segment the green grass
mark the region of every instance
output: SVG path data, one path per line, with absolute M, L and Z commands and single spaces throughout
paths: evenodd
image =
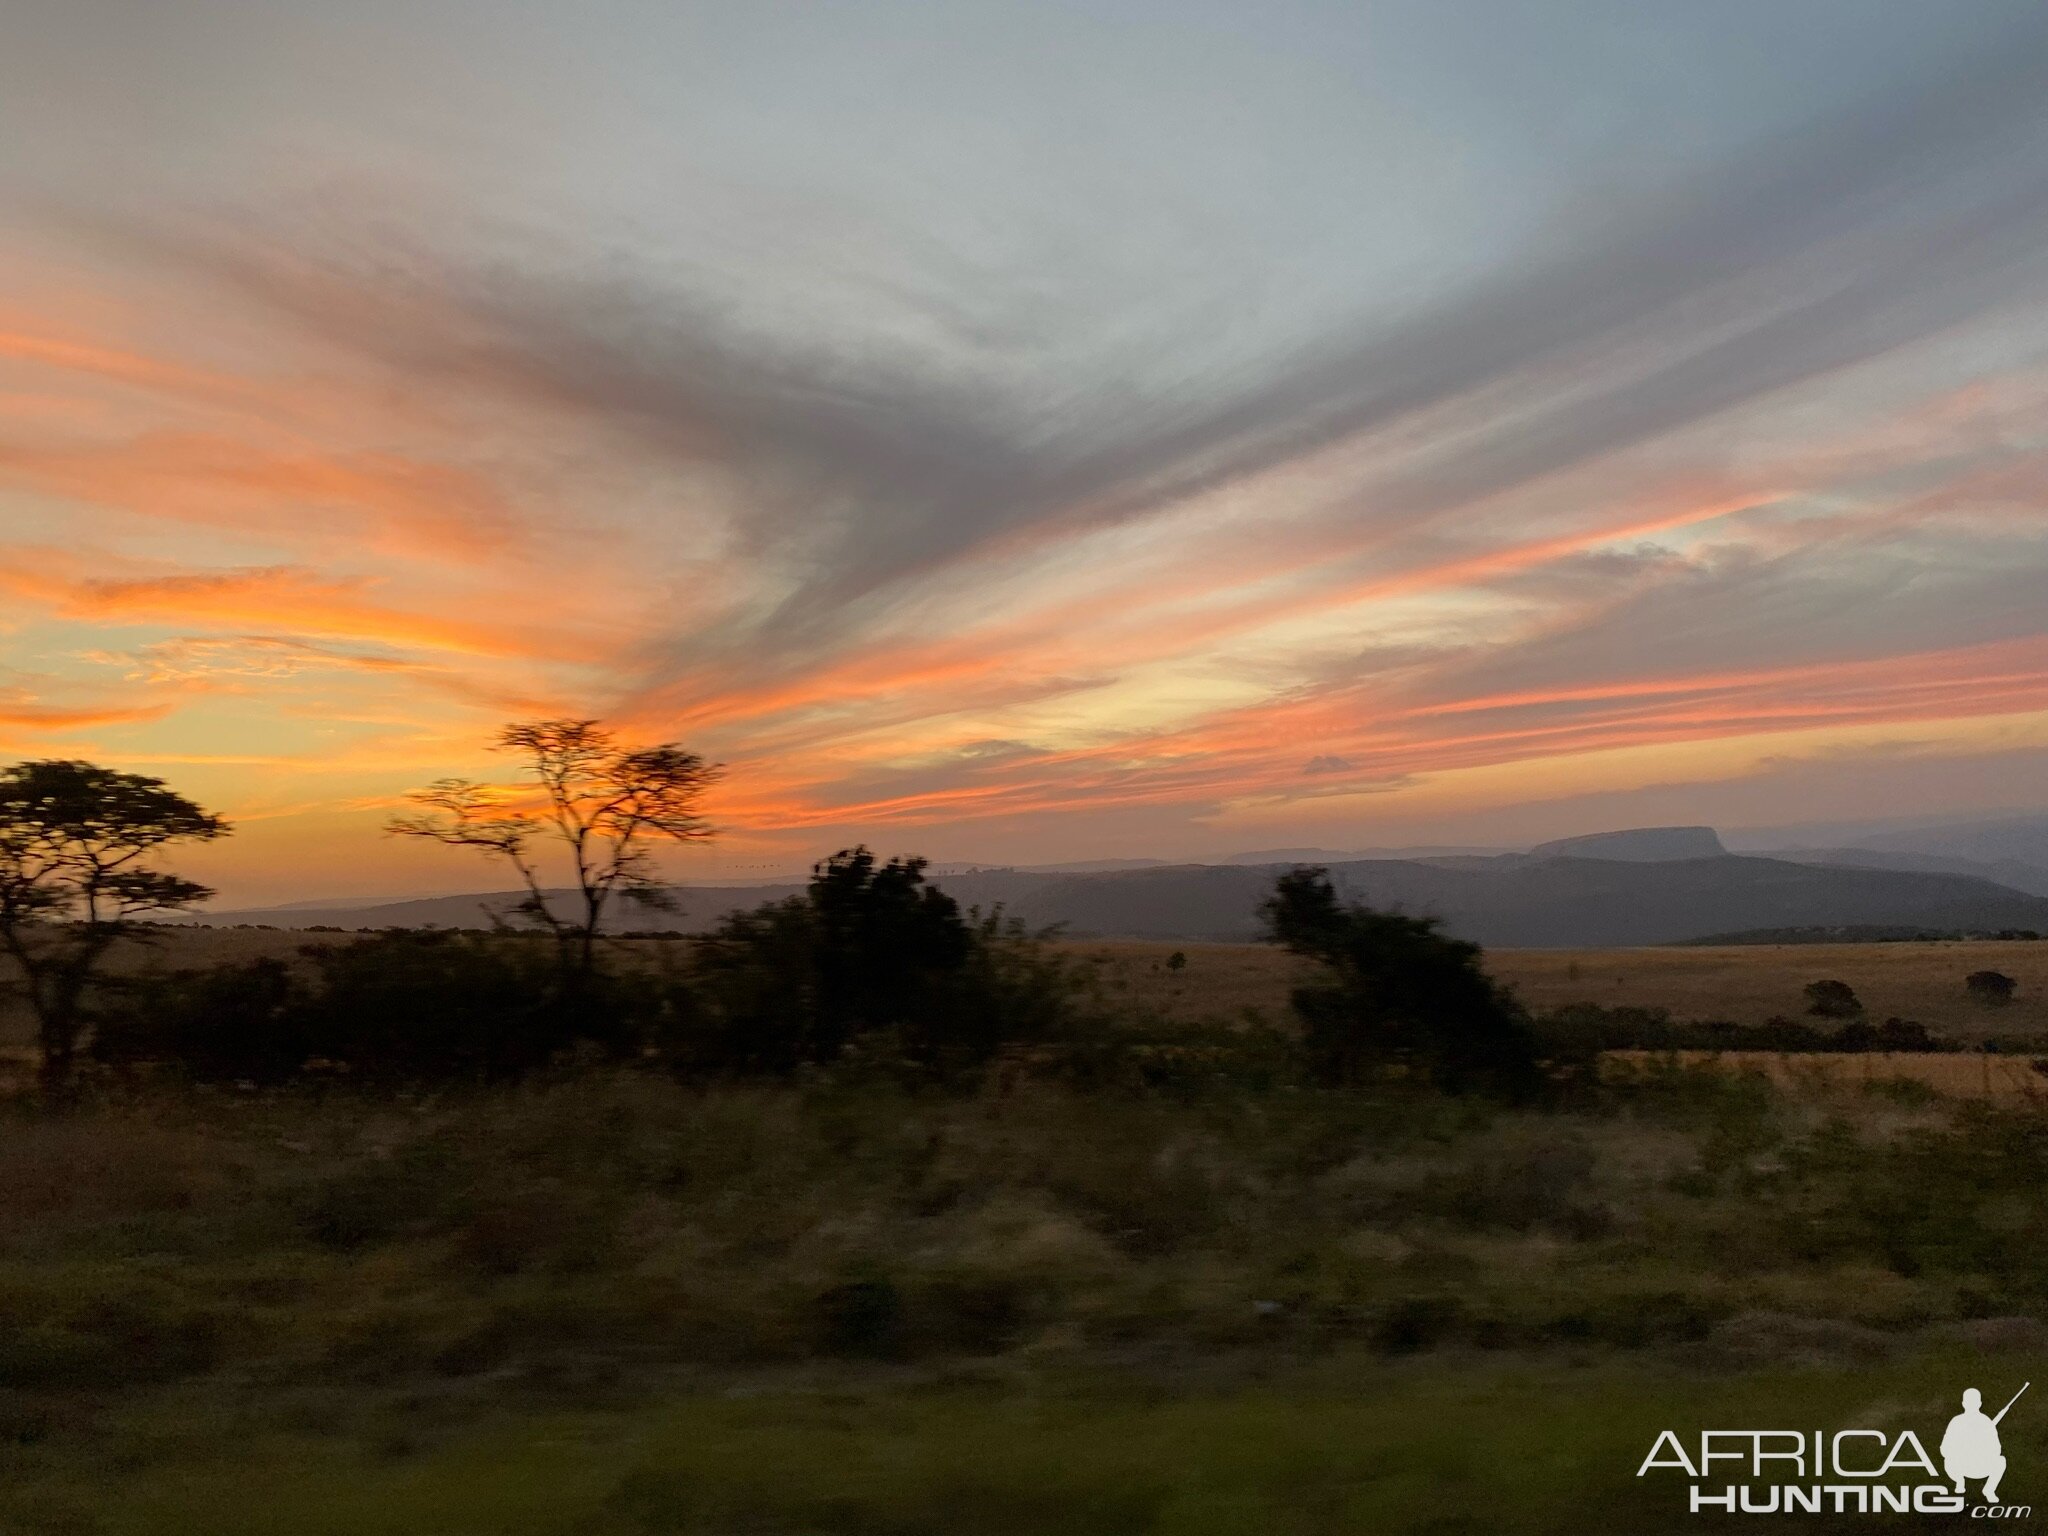
M 1660 1428 L 1875 1426 L 1912 1429 L 1933 1446 L 1963 1383 L 2048 1378 L 2048 1358 L 1943 1352 L 1872 1367 L 1703 1376 L 1648 1362 L 1539 1366 L 1467 1359 L 1392 1364 L 1367 1358 L 1291 1365 L 1230 1385 L 1142 1376 L 1034 1375 L 992 1382 L 881 1382 L 692 1393 L 631 1411 L 497 1413 L 441 1431 L 421 1404 L 391 1405 L 318 1435 L 264 1426 L 210 1394 L 175 1396 L 126 1416 L 92 1444 L 14 1447 L 1 1458 L 0 1516 L 9 1532 L 147 1536 L 635 1536 L 658 1532 L 822 1536 L 1280 1536 L 1359 1532 L 1640 1533 L 1697 1528 L 1678 1475 L 1633 1475 Z M 2026 1501 L 2048 1474 L 2048 1413 L 2008 1421 L 2009 1498 Z
M 976 1093 L 923 1093 L 869 1080 L 689 1089 L 650 1073 L 591 1071 L 515 1090 L 411 1098 L 142 1090 L 48 1117 L 23 1104 L 0 1114 L 0 1532 L 55 1536 L 708 1532 L 720 1536 L 912 1536 L 1020 1532 L 1646 1531 L 1664 1529 L 1674 1494 L 1631 1478 L 1656 1429 L 1901 1421 L 1935 1433 L 1961 1387 L 2047 1377 L 2047 1140 L 2036 1108 L 1965 1105 L 1820 1083 L 1781 1092 L 1754 1078 L 1652 1067 L 1561 1107 L 1509 1110 L 1402 1094 L 1323 1094 L 1223 1080 L 1151 1093 L 1022 1080 Z M 2014 1496 L 2048 1456 L 2026 1411 L 2015 1415 Z

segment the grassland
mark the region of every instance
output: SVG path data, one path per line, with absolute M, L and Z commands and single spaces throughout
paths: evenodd
M 1193 1086 L 1168 1094 L 1085 1091 L 1029 1080 L 941 1096 L 853 1078 L 787 1086 L 691 1088 L 645 1072 L 589 1071 L 515 1090 L 370 1100 L 343 1092 L 135 1092 L 50 1119 L 18 1104 L 0 1119 L 0 1531 L 31 1533 L 447 1532 L 732 1533 L 1579 1531 L 1595 1518 L 1640 1532 L 1686 1523 L 1629 1473 L 1664 1420 L 1758 1413 L 1768 1422 L 1936 1420 L 1960 1382 L 2048 1372 L 2040 1246 L 2048 1237 L 2048 1146 L 2035 1105 L 1969 1106 L 1891 1079 L 1786 1083 L 1653 1061 L 1566 1104 L 1513 1110 L 1407 1095 Z
M 469 1536 L 949 1536 L 967 1533 L 1653 1532 L 1691 1528 L 1681 1489 L 1632 1477 L 1657 1428 L 1710 1423 L 1907 1425 L 1933 1440 L 1961 1385 L 2047 1380 L 2048 1080 L 2002 1055 L 1771 1057 L 1623 1057 L 1552 1104 L 1509 1109 L 1396 1092 L 1326 1092 L 1219 1076 L 1148 1091 L 999 1075 L 975 1091 L 937 1093 L 847 1072 L 770 1085 L 687 1086 L 650 1071 L 587 1068 L 514 1089 L 370 1096 L 335 1085 L 258 1093 L 105 1085 L 63 1116 L 0 1097 L 0 1531 L 28 1536 Z M 2048 946 L 1974 944 L 1495 954 L 1491 964 L 1539 1006 L 1589 999 L 1748 1022 L 1798 1010 L 1807 980 L 1846 979 L 1879 1017 L 1894 1010 L 1952 1034 L 2027 1032 Z M 1073 945 L 1120 1011 L 1184 1022 L 1282 1019 L 1297 962 L 1264 947 L 1107 944 Z M 181 933 L 126 965 L 189 965 L 291 952 L 312 935 L 247 930 Z M 2048 1411 L 2008 1425 L 2009 1497 L 2030 1499 L 2048 1459 Z M 1962 997 L 1961 975 L 1989 966 L 2020 978 L 2022 1000 L 1993 1014 Z M 653 965 L 670 950 L 621 944 L 615 959 Z
M 1881 1087 L 1896 1093 L 1911 1093 L 1913 1084 L 1948 1098 L 2040 1103 L 2048 1099 L 2048 1077 L 2034 1067 L 2040 1056 L 1970 1053 L 1804 1053 L 1737 1050 L 1664 1053 L 1620 1051 L 1608 1053 L 1609 1068 L 1636 1068 L 1672 1060 L 1689 1067 L 1706 1067 L 1737 1074 L 1758 1074 L 1782 1087 L 1798 1090 L 1824 1085 Z
M 1343 1357 L 1266 1369 L 1255 1377 L 1061 1374 L 846 1375 L 674 1393 L 658 1403 L 595 1409 L 544 1403 L 472 1417 L 430 1403 L 386 1401 L 337 1415 L 331 1395 L 312 1394 L 281 1421 L 210 1393 L 174 1394 L 122 1419 L 82 1487 L 79 1461 L 55 1450 L 14 1454 L 0 1502 L 27 1531 L 91 1531 L 121 1536 L 613 1536 L 690 1532 L 785 1536 L 1371 1536 L 1399 1532 L 1574 1536 L 1599 1527 L 1639 1536 L 1700 1529 L 1677 1483 L 1631 1477 L 1656 1429 L 1670 1424 L 1900 1424 L 1933 1444 L 1961 1380 L 2043 1379 L 2048 1357 L 2040 1348 L 2002 1355 L 1992 1377 L 1980 1352 L 1949 1345 L 1859 1365 L 1701 1374 L 1653 1362 L 1401 1362 Z M 2048 1464 L 2048 1428 L 2017 1415 L 2005 1428 L 2009 1499 L 2032 1498 L 2030 1470 Z
M 1815 979 L 1839 979 L 1853 987 L 1871 1018 L 1907 1017 L 1955 1039 L 2048 1034 L 2048 942 L 1961 941 L 1928 943 L 1640 948 L 1600 950 L 1488 950 L 1487 967 L 1538 1011 L 1578 1003 L 1667 1009 L 1675 1018 L 1758 1024 L 1774 1015 L 1801 1017 L 1806 1006 L 1802 988 Z M 1282 1018 L 1300 962 L 1268 946 L 1098 942 L 1071 946 L 1092 959 L 1115 994 L 1157 1007 L 1176 1018 L 1239 1017 L 1250 1008 L 1270 1019 Z M 1987 1008 L 1966 995 L 1964 977 L 1983 969 L 2000 970 L 2020 982 L 2016 997 L 2005 1007 Z M 1178 946 L 1188 957 L 1185 969 L 1169 972 L 1164 963 Z

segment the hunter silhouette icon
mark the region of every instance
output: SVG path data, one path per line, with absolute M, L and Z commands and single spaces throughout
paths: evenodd
M 2029 1386 L 2026 1382 L 1998 1414 L 1989 1418 L 1981 1412 L 1982 1394 L 1972 1386 L 1962 1396 L 1963 1412 L 1951 1418 L 1941 1442 L 1941 1453 L 1945 1470 L 1959 1495 L 1965 1492 L 1965 1479 L 1983 1479 L 1983 1497 L 1988 1504 L 1999 1504 L 1998 1488 L 2007 1466 L 1996 1426 Z

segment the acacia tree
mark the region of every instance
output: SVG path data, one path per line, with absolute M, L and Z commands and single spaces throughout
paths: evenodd
M 54 1092 L 68 1087 L 90 997 L 107 953 L 148 912 L 186 909 L 214 894 L 207 886 L 149 867 L 153 854 L 174 841 L 210 841 L 228 833 L 228 824 L 155 779 L 72 760 L 43 760 L 0 768 L 0 948 L 12 959 L 37 1026 L 43 1082 Z
M 578 988 L 594 968 L 596 937 L 614 897 L 652 909 L 672 909 L 673 899 L 658 880 L 651 849 L 662 840 L 683 843 L 707 840 L 714 834 L 698 810 L 704 793 L 723 770 L 672 742 L 637 748 L 622 745 L 616 733 L 596 720 L 563 718 L 508 725 L 497 736 L 496 748 L 521 755 L 528 784 L 508 787 L 455 778 L 440 780 L 409 797 L 422 811 L 392 819 L 390 832 L 475 849 L 510 864 L 526 889 L 515 910 L 554 936 L 566 986 Z M 541 845 L 550 839 L 562 845 L 575 882 L 561 911 L 542 884 Z

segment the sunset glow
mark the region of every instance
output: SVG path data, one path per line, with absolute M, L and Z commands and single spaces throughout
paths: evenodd
M 1428 7 L 1182 16 L 1141 35 L 1061 33 L 1038 7 L 938 22 L 886 8 L 697 17 L 628 5 L 603 39 L 516 22 L 484 39 L 449 6 L 409 58 L 379 56 L 365 8 L 33 6 L 49 23 L 0 62 L 1 197 L 19 214 L 0 222 L 0 758 L 74 756 L 169 777 L 238 826 L 192 865 L 235 902 L 464 887 L 477 871 L 378 833 L 406 790 L 441 775 L 498 772 L 483 744 L 510 717 L 591 714 L 725 762 L 714 848 L 677 854 L 679 876 L 789 868 L 847 842 L 988 862 L 1209 854 L 1276 845 L 1512 842 L 1659 819 L 1737 824 L 2038 805 L 2048 770 L 2048 40 L 2038 12 L 1985 10 L 1980 34 L 1929 48 L 1911 20 L 1871 29 L 1821 100 L 1760 60 L 1823 41 L 1796 28 L 1742 50 L 1672 48 L 1601 116 L 1556 117 L 1557 144 L 1530 145 L 1490 108 L 1505 58 L 1470 55 Z M 969 133 L 938 125 L 988 89 L 1044 101 Z M 1379 44 L 1425 37 L 1442 78 L 1390 80 Z M 1557 6 L 1545 58 L 1592 46 L 1604 22 Z M 1645 110 L 1670 115 L 1655 155 L 1631 154 L 1625 124 Z M 1565 68 L 1521 103 L 1537 119 L 1574 94 Z

